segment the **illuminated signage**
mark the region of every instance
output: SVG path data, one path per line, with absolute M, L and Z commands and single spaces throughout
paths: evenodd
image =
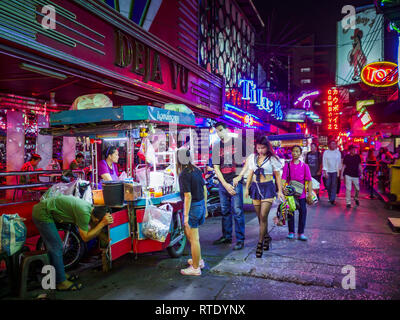
M 365 108 L 367 106 L 372 105 L 376 102 L 373 100 L 360 100 L 362 101 L 357 101 L 356 106 L 357 111 L 359 112 Z
M 259 110 L 264 110 L 269 113 L 273 113 L 272 115 L 278 120 L 283 120 L 283 114 L 281 106 L 280 101 L 273 101 L 263 95 L 263 89 L 257 89 L 257 87 L 253 80 L 243 80 L 243 79 L 239 81 L 239 86 L 242 86 L 242 95 L 241 99 L 247 101 L 251 104 L 255 104 Z
M 382 61 L 384 62 L 374 62 L 367 65 L 362 69 L 361 76 L 362 81 L 366 84 L 370 86 L 379 87 L 388 87 L 394 85 L 399 82 L 398 72 L 398 68 L 397 64 L 390 62 Z
M 225 106 L 225 113 L 224 117 L 229 119 L 246 127 L 253 128 L 261 127 L 264 125 L 259 121 L 260 119 L 259 118 L 236 107 L 226 103 Z
M 365 107 L 362 107 L 359 112 L 358 115 L 358 116 L 360 119 L 363 126 L 363 129 L 366 130 L 373 124 L 373 121 L 370 115 L 366 109 Z
M 302 100 L 306 100 L 303 102 L 303 107 L 306 108 L 306 106 L 310 107 L 310 103 L 311 103 L 310 99 L 306 99 L 320 94 L 320 91 L 317 90 L 309 93 L 305 93 L 300 96 L 296 101 L 294 104 L 296 106 L 298 103 L 304 101 Z M 306 102 L 307 100 L 308 102 L 308 103 Z
M 340 102 L 339 91 L 335 88 L 327 90 L 327 101 L 328 113 L 327 120 L 328 118 L 327 129 L 330 131 L 336 131 L 340 130 L 340 122 L 339 118 L 340 110 Z

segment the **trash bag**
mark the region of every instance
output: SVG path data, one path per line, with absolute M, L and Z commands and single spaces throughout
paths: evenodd
M 5 251 L 9 257 L 14 254 L 22 248 L 25 242 L 27 233 L 27 229 L 23 221 L 25 220 L 17 214 L 4 214 L 0 216 L 0 251 Z
M 166 204 L 159 207 L 153 205 L 150 198 L 147 198 L 145 211 L 143 219 L 142 230 L 143 235 L 148 238 L 157 241 L 161 242 L 165 242 L 166 239 L 170 230 L 170 226 L 172 218 L 173 210 L 172 206 L 170 204 Z

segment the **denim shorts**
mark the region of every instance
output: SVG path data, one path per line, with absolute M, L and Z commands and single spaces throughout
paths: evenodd
M 190 207 L 188 223 L 191 228 L 197 228 L 204 223 L 205 219 L 205 202 L 206 201 L 202 200 L 197 202 L 192 202 Z

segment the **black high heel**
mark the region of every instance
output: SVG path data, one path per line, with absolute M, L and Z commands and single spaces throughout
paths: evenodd
M 257 258 L 261 258 L 263 253 L 263 242 L 258 242 L 256 252 L 256 256 Z
M 269 247 L 273 248 L 272 247 L 271 241 L 272 243 L 272 238 L 268 235 L 267 234 L 264 238 L 264 243 L 263 247 L 264 251 L 267 251 L 271 248 Z

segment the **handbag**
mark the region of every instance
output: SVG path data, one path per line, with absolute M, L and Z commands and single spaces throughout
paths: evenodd
M 295 196 L 301 196 L 305 188 L 305 184 L 302 183 L 298 181 L 292 180 L 291 181 L 290 167 L 290 163 L 288 163 L 288 170 L 289 186 L 290 186 L 294 189 L 295 193 Z M 305 166 L 304 169 L 305 171 Z

